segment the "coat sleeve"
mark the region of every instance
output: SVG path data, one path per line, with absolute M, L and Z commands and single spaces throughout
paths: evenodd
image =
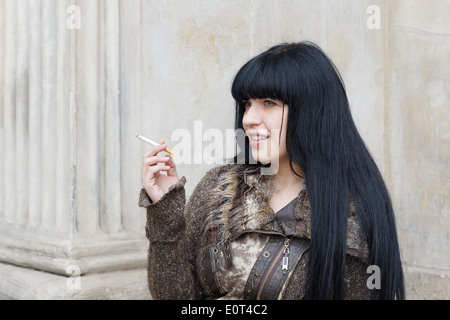
M 168 193 L 156 203 L 152 203 L 144 189 L 141 190 L 139 205 L 147 209 L 146 235 L 149 241 L 148 261 L 147 270 L 149 288 L 153 299 L 171 300 L 175 299 L 179 300 L 202 299 L 203 295 L 197 279 L 195 268 L 195 256 L 197 249 L 196 245 L 200 237 L 201 225 L 206 213 L 198 211 L 206 194 L 214 185 L 217 176 L 214 169 L 209 171 L 196 187 L 187 204 L 186 202 L 184 186 L 186 182 L 185 176 L 169 189 Z

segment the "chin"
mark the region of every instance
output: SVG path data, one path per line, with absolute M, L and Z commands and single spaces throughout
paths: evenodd
M 271 163 L 272 159 L 269 157 L 260 155 L 259 152 L 255 151 L 253 151 L 252 154 L 253 158 L 257 161 L 263 164 L 266 164 Z

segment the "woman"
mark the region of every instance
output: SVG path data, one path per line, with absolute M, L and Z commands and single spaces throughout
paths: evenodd
M 139 205 L 147 208 L 147 236 L 150 242 L 148 272 L 148 282 L 153 298 L 160 299 L 398 299 L 404 299 L 403 275 L 392 205 L 382 177 L 359 134 L 352 119 L 344 86 L 338 71 L 321 49 L 309 42 L 276 45 L 248 62 L 238 71 L 232 86 L 232 94 L 236 102 L 236 129 L 243 129 L 247 135 L 243 153 L 236 155 L 234 163 L 211 169 L 199 183 L 186 205 L 184 191 L 185 177 L 179 179 L 173 158 L 158 155 L 167 145 L 155 147 L 143 156 L 143 187 Z M 369 266 L 377 266 L 380 274 L 372 278 Z

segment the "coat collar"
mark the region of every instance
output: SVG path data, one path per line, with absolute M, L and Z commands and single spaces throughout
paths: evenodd
M 270 206 L 270 199 L 272 194 L 273 176 L 260 175 L 260 167 L 233 166 L 225 172 L 220 180 L 227 184 L 219 186 L 220 194 L 220 200 L 214 211 L 215 221 L 213 225 L 218 227 L 218 241 L 225 241 L 229 239 L 234 239 L 247 232 L 279 233 L 274 227 L 276 215 Z M 357 257 L 366 262 L 368 261 L 368 253 L 367 244 L 364 239 L 354 204 L 351 202 L 348 216 L 347 231 L 347 253 Z M 298 195 L 294 205 L 294 213 L 297 223 L 293 236 L 300 238 L 311 239 L 311 210 L 306 186 Z M 244 190 L 241 197 L 234 197 L 240 181 L 244 183 Z

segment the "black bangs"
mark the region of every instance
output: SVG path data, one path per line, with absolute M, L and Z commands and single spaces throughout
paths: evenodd
M 279 70 L 286 70 L 282 66 L 283 63 L 281 55 L 266 54 L 255 57 L 244 65 L 239 71 L 234 79 L 231 91 L 233 97 L 239 106 L 244 101 L 251 99 L 258 99 L 269 98 L 279 100 L 288 105 L 287 89 L 286 87 L 288 82 L 285 75 Z

